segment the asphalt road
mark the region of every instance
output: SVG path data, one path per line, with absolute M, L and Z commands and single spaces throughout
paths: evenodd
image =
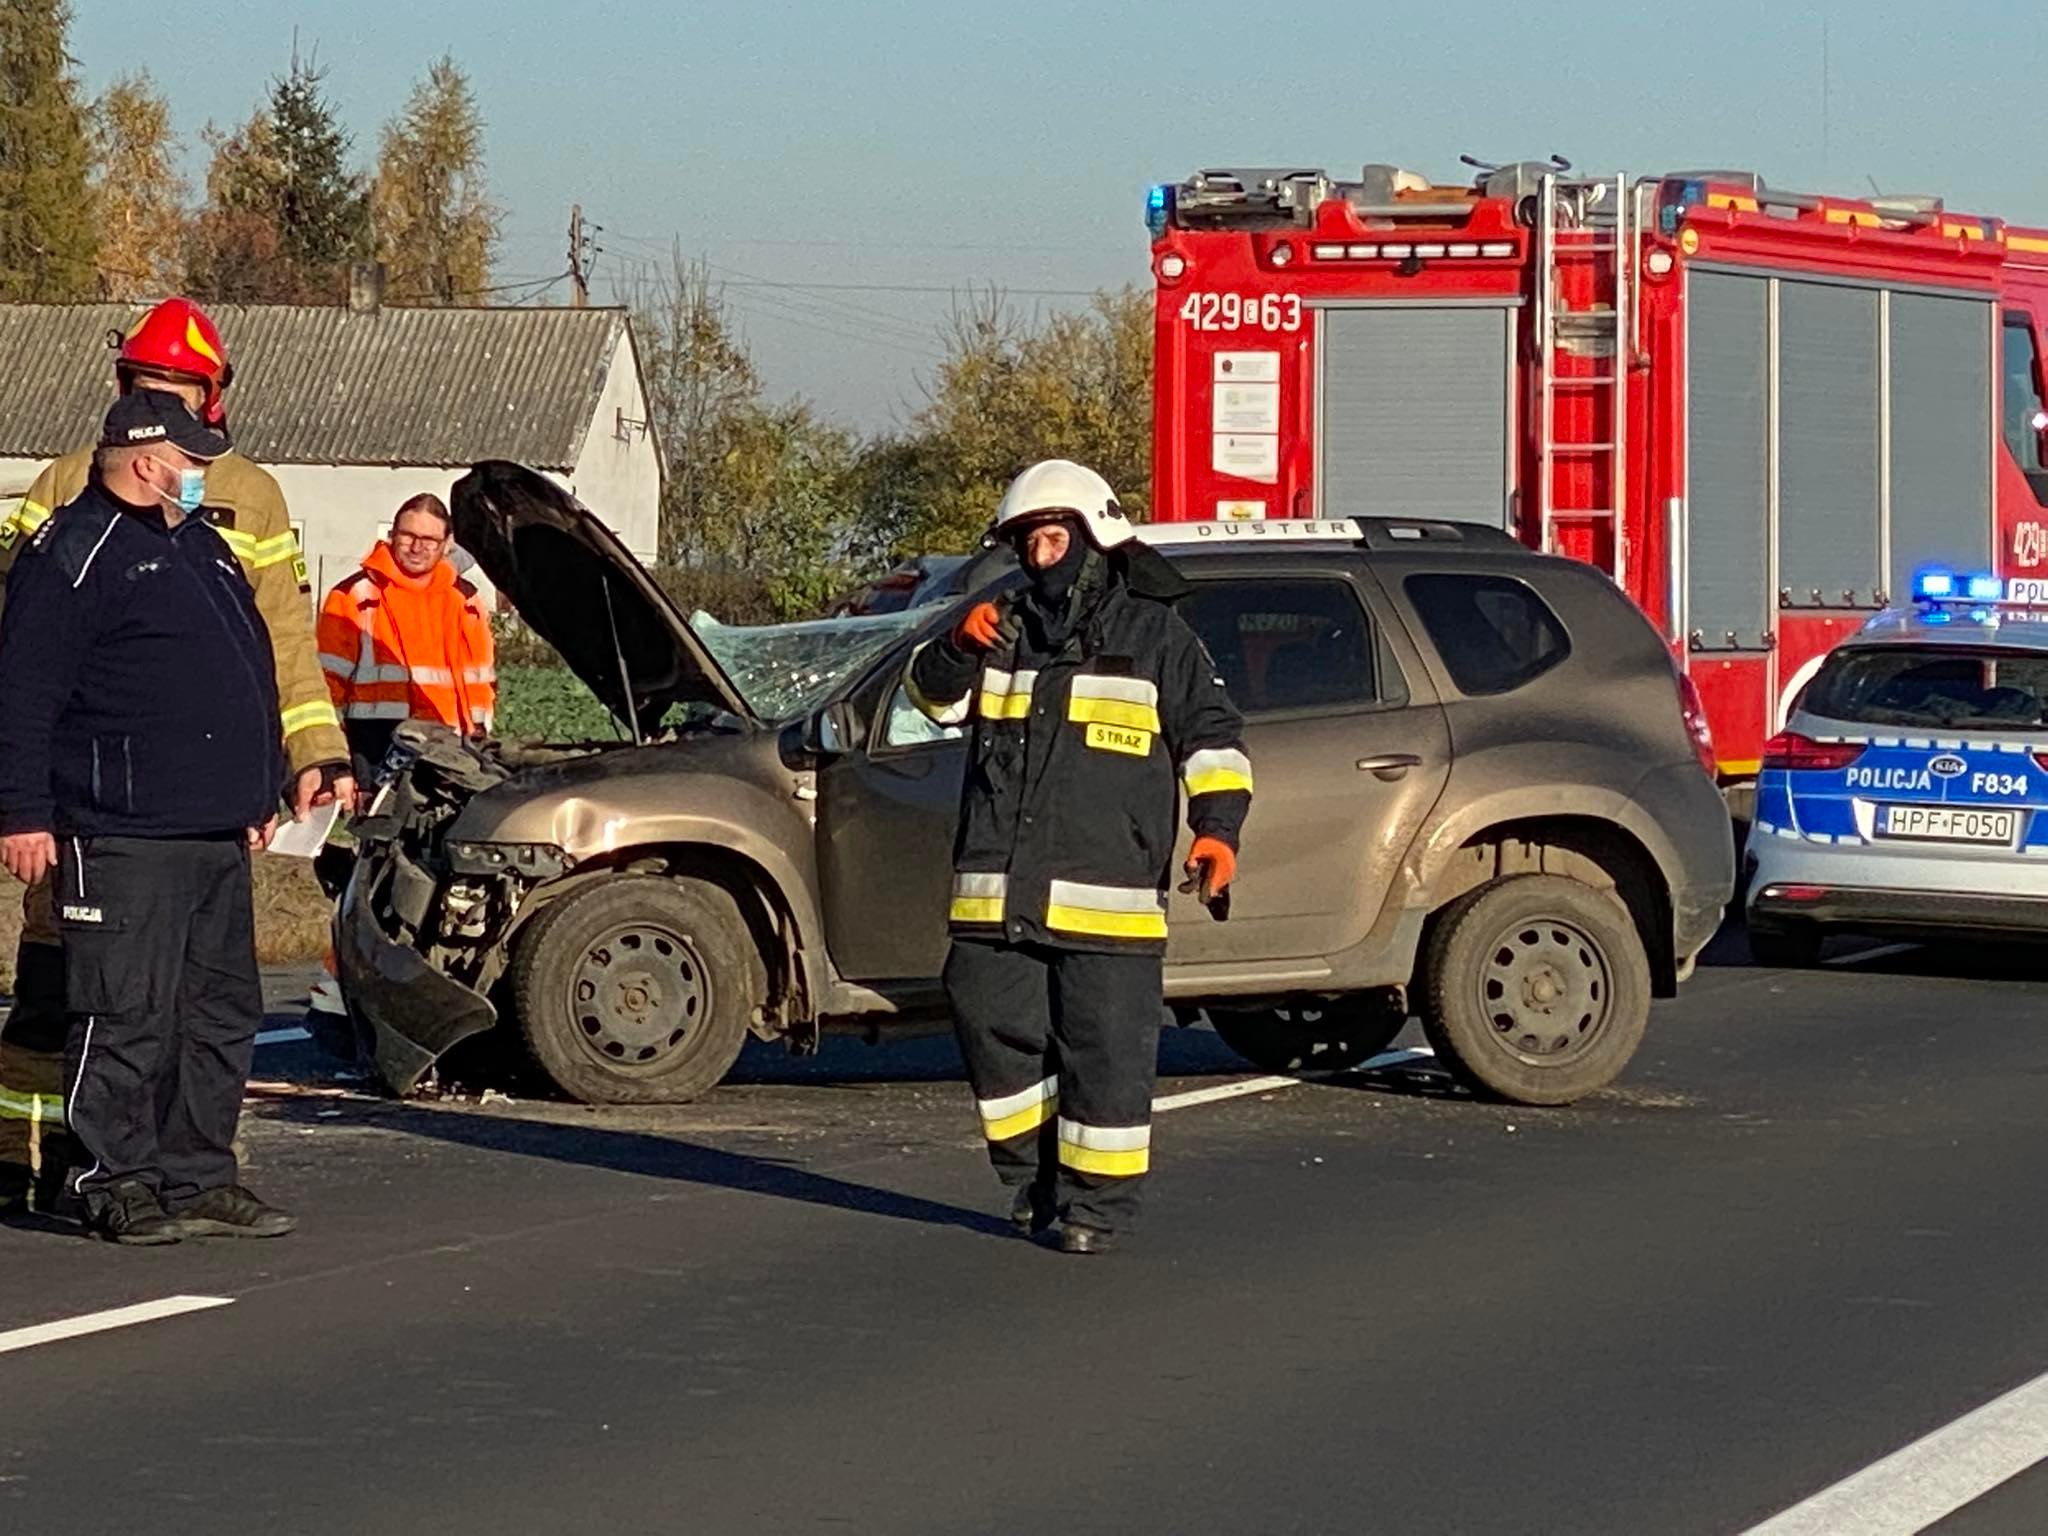
M 0 1332 L 179 1295 L 229 1303 L 0 1353 L 0 1530 L 93 1533 L 645 1531 L 1739 1533 L 2048 1371 L 2048 1221 L 2042 1195 L 2048 960 L 1950 946 L 1852 959 L 1808 974 L 1712 965 L 1656 1015 L 1645 1051 L 1617 1089 L 1567 1111 L 1512 1110 L 1462 1098 L 1425 1063 L 1194 1105 L 1161 1117 L 1148 1223 L 1125 1252 L 1066 1259 L 1010 1237 L 996 1210 L 949 1041 L 833 1046 L 813 1064 L 761 1051 L 704 1103 L 656 1113 L 478 1101 L 398 1106 L 324 1085 L 306 1046 L 266 1047 L 246 1129 L 250 1183 L 302 1214 L 302 1233 L 281 1242 L 123 1251 L 24 1223 L 0 1230 Z M 1940 1531 L 2048 1530 L 2048 1469 L 1967 1500 Z M 1173 1033 L 1162 1094 L 1223 1086 L 1251 1076 L 1206 1032 Z

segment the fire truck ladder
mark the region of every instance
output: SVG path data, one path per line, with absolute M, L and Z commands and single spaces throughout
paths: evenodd
M 1631 353 L 1632 285 L 1635 279 L 1635 224 L 1627 175 L 1588 180 L 1550 173 L 1542 177 L 1537 202 L 1536 342 L 1539 349 L 1537 491 L 1541 549 L 1554 550 L 1558 519 L 1608 524 L 1612 577 L 1620 584 L 1626 577 L 1625 508 L 1627 489 L 1627 378 Z M 1608 488 L 1608 506 L 1558 506 L 1558 470 L 1567 463 L 1588 463 L 1608 470 L 1589 479 Z M 1582 257 L 1592 262 L 1586 281 L 1595 300 L 1575 308 L 1568 302 L 1561 276 L 1561 258 L 1577 264 Z M 1583 436 L 1559 436 L 1559 395 L 1584 404 L 1568 413 L 1574 422 L 1592 424 Z M 1592 372 L 1569 371 L 1559 366 L 1562 357 L 1592 358 Z

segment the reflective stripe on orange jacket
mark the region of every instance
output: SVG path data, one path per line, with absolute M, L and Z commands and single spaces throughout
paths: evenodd
M 378 542 L 360 570 L 336 586 L 326 597 L 318 625 L 320 659 L 335 703 L 345 721 L 424 719 L 441 722 L 466 734 L 492 728 L 495 711 L 494 644 L 488 616 L 476 587 L 459 577 L 444 559 L 426 577 L 410 577 L 399 568 L 387 543 Z

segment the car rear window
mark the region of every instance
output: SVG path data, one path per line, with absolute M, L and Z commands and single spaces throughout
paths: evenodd
M 1458 689 L 1468 695 L 1494 695 L 1521 687 L 1563 661 L 1571 649 L 1564 627 L 1540 595 L 1525 583 L 1511 578 L 1476 574 L 1417 574 L 1405 578 L 1405 591 Z
M 1804 690 L 1798 707 L 1829 719 L 1911 728 L 1938 729 L 1977 726 L 2038 726 L 2044 723 L 2044 701 L 2048 701 L 2048 656 L 2027 650 L 1898 645 L 1837 648 Z

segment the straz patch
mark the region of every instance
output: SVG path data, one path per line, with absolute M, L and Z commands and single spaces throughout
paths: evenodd
M 96 925 L 104 922 L 102 909 L 97 906 L 66 904 L 61 907 L 61 916 L 63 920 L 76 923 Z
M 19 523 L 11 517 L 0 523 L 0 552 L 4 552 L 12 548 L 17 541 L 21 531 Z
M 293 573 L 297 584 L 301 593 L 310 593 L 311 589 L 307 563 L 302 553 L 293 558 Z
M 1087 725 L 1085 738 L 1086 744 L 1090 748 L 1143 757 L 1150 754 L 1153 732 L 1105 724 L 1097 722 Z

